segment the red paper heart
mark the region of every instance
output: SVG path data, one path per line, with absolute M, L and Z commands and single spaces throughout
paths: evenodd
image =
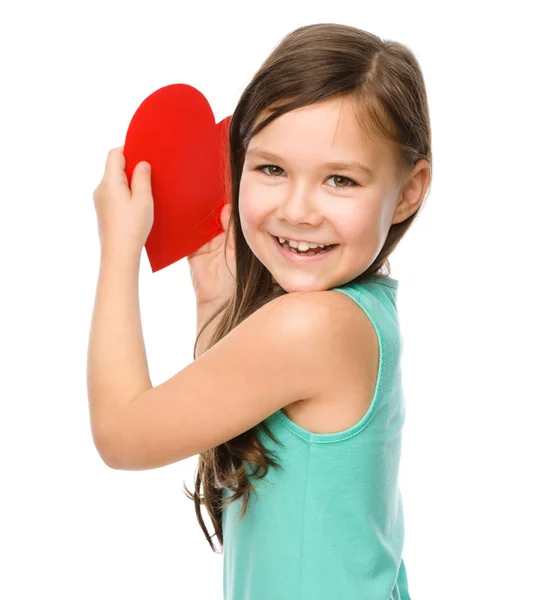
M 219 217 L 225 202 L 229 201 L 228 131 L 231 115 L 216 124 L 210 104 L 201 92 L 187 84 L 174 84 L 159 89 L 145 99 L 135 113 L 128 127 L 123 152 L 126 163 L 125 170 L 129 183 L 135 166 L 142 161 L 147 161 L 152 167 L 151 180 L 154 205 L 154 223 L 144 246 L 153 272 L 160 270 L 193 253 L 223 231 Z

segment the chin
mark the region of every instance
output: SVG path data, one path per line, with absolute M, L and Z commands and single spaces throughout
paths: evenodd
M 284 277 L 279 280 L 272 276 L 273 281 L 275 286 L 279 286 L 288 293 L 314 291 L 323 291 L 329 289 L 332 285 L 326 285 L 318 281 L 307 281 L 300 277 Z

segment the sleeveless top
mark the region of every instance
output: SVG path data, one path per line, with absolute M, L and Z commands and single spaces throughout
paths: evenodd
M 396 305 L 398 281 L 388 277 L 372 276 L 368 279 L 331 288 L 348 296 L 361 307 L 374 326 L 379 341 L 379 366 L 376 385 L 371 405 L 363 417 L 347 430 L 331 433 L 313 433 L 299 426 L 279 410 L 263 421 L 283 446 L 279 446 L 261 429 L 257 429 L 259 438 L 283 469 L 270 468 L 263 479 L 251 478 L 256 490 L 250 496 L 245 517 L 239 518 L 243 497 L 229 504 L 222 510 L 223 548 L 223 600 L 400 600 L 410 600 L 405 564 L 402 555 L 404 536 L 402 499 L 398 483 L 402 432 L 405 416 L 400 363 L 402 344 Z M 224 488 L 223 498 L 232 494 Z

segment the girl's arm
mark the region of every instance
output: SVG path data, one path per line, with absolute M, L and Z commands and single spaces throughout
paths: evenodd
M 113 468 L 127 470 L 140 470 L 156 468 L 182 460 L 219 445 L 248 430 L 278 410 L 298 400 L 317 397 L 321 391 L 331 385 L 343 370 L 343 361 L 350 360 L 349 343 L 356 337 L 361 311 L 343 310 L 342 295 L 331 291 L 284 294 L 261 307 L 205 353 L 164 383 L 145 391 L 113 412 L 106 427 L 96 439 L 102 441 L 98 450 L 104 461 Z
M 107 423 L 115 412 L 127 404 L 129 400 L 152 388 L 144 342 L 139 303 L 139 280 L 140 256 L 117 252 L 109 252 L 102 250 L 95 301 L 90 329 L 87 362 L 87 384 L 90 420 L 94 443 L 98 448 L 103 446 L 102 436 L 109 427 Z
M 199 358 L 204 352 L 208 341 L 223 317 L 224 311 L 222 311 L 205 329 L 201 335 L 197 343 L 196 358 Z M 197 316 L 196 320 L 197 324 L 197 333 L 198 335 L 203 326 L 221 305 L 198 305 L 196 311 Z

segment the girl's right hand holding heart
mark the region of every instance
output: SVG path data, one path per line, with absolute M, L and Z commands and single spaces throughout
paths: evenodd
M 195 252 L 187 257 L 196 298 L 197 307 L 218 307 L 232 296 L 236 285 L 235 253 L 233 237 L 233 228 L 228 233 L 228 224 L 232 206 L 227 202 L 222 210 L 220 217 L 224 232 L 215 237 Z M 224 250 L 225 240 L 228 235 L 227 257 L 224 256 Z

